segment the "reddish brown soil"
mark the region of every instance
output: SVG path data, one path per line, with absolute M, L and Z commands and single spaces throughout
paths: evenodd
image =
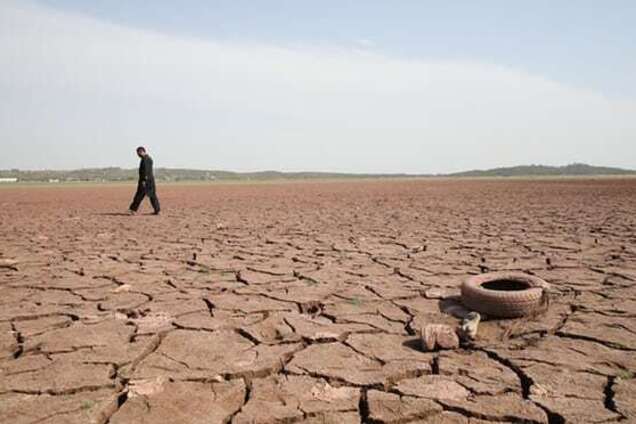
M 0 423 L 250 423 L 254 422 L 359 423 L 607 422 L 636 420 L 636 179 L 571 180 L 417 181 L 188 186 L 159 186 L 164 215 L 123 216 L 134 186 L 0 188 Z M 456 351 L 422 353 L 416 337 L 424 323 L 457 324 L 458 319 L 443 313 L 464 277 L 489 270 L 523 270 L 553 282 L 555 292 L 549 312 L 539 317 L 482 322 L 476 344 Z

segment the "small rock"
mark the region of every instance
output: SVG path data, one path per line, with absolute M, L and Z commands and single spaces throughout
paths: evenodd
M 432 327 L 429 325 L 424 328 L 421 333 L 421 342 L 423 351 L 434 351 L 436 343 L 436 338 L 435 334 L 432 330 Z
M 18 262 L 16 260 L 8 259 L 0 259 L 0 268 L 5 268 L 14 269 Z
M 421 333 L 422 349 L 425 351 L 432 351 L 437 348 L 442 349 L 455 349 L 459 347 L 459 338 L 455 330 L 450 326 L 442 324 L 430 324 L 425 326 Z
M 128 284 L 123 284 L 114 289 L 113 292 L 118 293 L 123 292 L 127 292 L 131 290 L 132 288 L 132 286 Z
M 444 299 L 459 295 L 459 291 L 457 289 L 439 288 L 431 288 L 426 290 L 424 294 L 427 299 Z
M 459 339 L 454 329 L 449 326 L 444 326 L 437 335 L 437 346 L 442 349 L 455 349 L 459 347 Z

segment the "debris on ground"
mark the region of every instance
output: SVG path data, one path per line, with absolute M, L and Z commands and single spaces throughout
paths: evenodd
M 460 333 L 460 337 L 465 340 L 475 340 L 477 336 L 478 331 L 478 327 L 481 320 L 481 315 L 476 312 L 470 312 L 463 320 L 459 331 Z
M 539 277 L 516 271 L 503 271 L 480 274 L 471 276 L 464 281 L 461 287 L 461 298 L 464 305 L 469 309 L 495 317 L 508 318 L 516 318 L 531 315 L 535 315 L 543 310 L 547 305 L 546 290 L 549 289 L 549 284 Z
M 442 349 L 442 350 L 451 349 L 457 349 L 459 346 L 459 338 L 454 328 L 448 325 L 442 324 L 428 324 L 422 329 L 421 334 L 422 349 L 425 351 L 432 351 Z
M 0 269 L 7 269 L 16 270 L 17 272 L 17 267 L 18 261 L 10 259 L 4 259 L 0 258 Z

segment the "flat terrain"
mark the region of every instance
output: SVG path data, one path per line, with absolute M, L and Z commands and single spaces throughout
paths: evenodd
M 287 183 L 283 184 L 158 186 L 164 214 L 154 218 L 146 201 L 142 215 L 123 216 L 134 190 L 134 186 L 20 187 L 0 189 L 0 423 L 333 423 L 636 422 L 636 179 L 563 180 L 445 180 Z M 524 270 L 552 282 L 555 293 L 548 314 L 520 320 L 490 320 L 482 323 L 476 344 L 459 350 L 427 353 L 419 351 L 417 334 L 424 323 L 459 323 L 445 312 L 466 276 L 490 270 Z

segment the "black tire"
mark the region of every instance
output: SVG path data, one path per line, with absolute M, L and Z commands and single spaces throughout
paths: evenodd
M 518 272 L 494 272 L 470 277 L 464 281 L 461 287 L 461 294 L 462 302 L 467 308 L 489 316 L 507 318 L 522 317 L 540 312 L 546 304 L 546 299 L 543 291 L 548 288 L 549 284 L 537 277 Z M 491 289 L 483 286 L 488 284 L 497 285 L 503 282 L 507 285 L 516 285 L 514 290 Z

